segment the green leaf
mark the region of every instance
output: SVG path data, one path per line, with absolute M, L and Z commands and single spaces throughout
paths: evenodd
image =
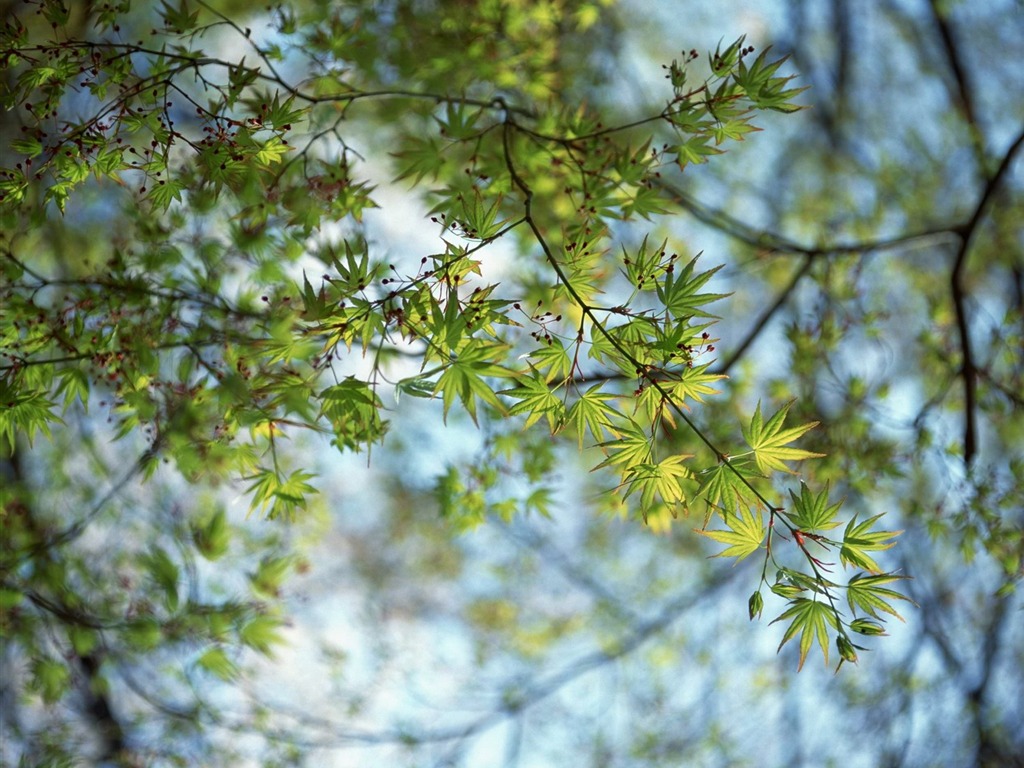
M 799 498 L 790 489 L 790 495 L 794 503 L 790 517 L 791 523 L 803 531 L 812 532 L 830 530 L 841 524 L 835 518 L 842 505 L 842 501 L 830 506 L 828 502 L 829 489 L 827 485 L 821 492 L 815 495 L 810 490 L 806 484 L 801 483 L 801 490 Z
M 245 57 L 242 58 L 237 65 L 229 67 L 229 81 L 227 101 L 227 106 L 233 106 L 245 90 L 247 88 L 255 82 L 259 75 L 259 68 L 245 66 Z
M 872 531 L 871 526 L 884 515 L 880 514 L 870 518 L 862 523 L 857 524 L 857 516 L 851 519 L 844 532 L 843 542 L 840 552 L 840 560 L 845 565 L 851 565 L 878 574 L 882 570 L 872 557 L 866 553 L 870 551 L 883 551 L 891 548 L 895 542 L 891 541 L 903 531 Z
M 654 288 L 655 284 L 654 278 L 662 255 L 667 244 L 667 240 L 651 250 L 648 245 L 648 236 L 645 235 L 639 247 L 634 253 L 630 254 L 623 247 L 623 261 L 626 276 L 630 283 L 640 290 Z
M 816 594 L 825 595 L 829 589 L 837 586 L 820 575 L 809 575 L 787 567 L 783 566 L 778 569 L 776 576 L 776 583 L 772 589 L 778 594 L 783 595 L 784 591 L 775 590 L 776 586 L 788 584 L 793 586 L 801 592 L 808 591 Z
M 550 431 L 554 434 L 561 426 L 565 417 L 565 404 L 539 374 L 519 379 L 521 386 L 497 393 L 520 400 L 509 411 L 509 415 L 527 414 L 525 429 L 530 427 L 543 417 L 547 420 Z
M 0 610 L 5 612 L 21 604 L 24 599 L 24 593 L 20 591 L 4 588 L 0 588 Z
M 396 385 L 395 397 L 397 402 L 401 394 L 407 394 L 413 397 L 428 399 L 433 399 L 435 391 L 436 383 L 423 377 L 413 377 L 406 379 L 400 380 Z
M 728 139 L 729 140 L 743 141 L 746 134 L 763 130 L 750 123 L 750 118 L 733 118 L 722 122 L 717 125 L 714 130 L 714 136 L 717 145 Z
M 238 678 L 240 673 L 236 664 L 232 661 L 221 647 L 215 646 L 207 650 L 196 662 L 199 667 L 211 673 L 221 680 L 232 681 Z
M 242 626 L 239 631 L 239 638 L 241 642 L 268 657 L 272 657 L 274 647 L 283 643 L 284 639 L 279 630 L 283 625 L 279 619 L 266 615 L 260 615 L 253 618 Z
M 399 173 L 395 179 L 397 181 L 413 176 L 413 186 L 419 185 L 426 176 L 435 181 L 444 165 L 444 157 L 437 141 L 432 138 L 407 140 L 409 148 L 392 154 L 398 161 Z
M 691 456 L 683 455 L 672 455 L 657 463 L 646 463 L 633 465 L 626 470 L 625 477 L 628 483 L 626 497 L 639 490 L 641 497 L 641 511 L 645 515 L 654 508 L 658 498 L 670 505 L 686 502 L 682 483 L 691 477 L 691 473 L 683 462 Z
M 723 518 L 727 528 L 722 530 L 697 529 L 697 533 L 718 542 L 730 545 L 725 549 L 712 557 L 734 557 L 740 561 L 759 549 L 765 539 L 767 532 L 764 516 L 759 510 L 753 509 L 748 504 L 740 504 L 736 514 L 728 515 Z
M 6 438 L 12 450 L 15 448 L 15 440 L 18 433 L 23 434 L 31 447 L 35 433 L 40 432 L 50 438 L 50 423 L 64 424 L 63 420 L 52 411 L 56 406 L 43 391 L 16 391 L 5 379 L 0 379 L 0 438 Z
M 367 286 L 377 278 L 377 267 L 370 263 L 368 250 L 365 243 L 359 243 L 355 248 L 346 238 L 344 242 L 345 256 L 344 262 L 339 259 L 332 249 L 327 249 L 321 257 L 333 266 L 339 277 L 332 282 L 346 295 L 364 290 Z
M 198 21 L 199 11 L 189 12 L 186 0 L 180 0 L 177 7 L 172 6 L 168 0 L 162 0 L 160 13 L 166 27 L 178 33 L 188 32 L 196 27 Z
M 480 191 L 474 188 L 471 197 L 461 196 L 461 216 L 459 220 L 464 236 L 474 240 L 486 240 L 498 233 L 505 224 L 505 220 L 498 220 L 498 216 L 501 209 L 502 199 L 500 195 L 494 198 L 489 206 Z
M 125 630 L 125 637 L 131 647 L 139 651 L 145 652 L 157 647 L 164 639 L 161 626 L 154 618 L 146 616 L 132 621 Z
M 745 36 L 741 36 L 735 42 L 731 44 L 723 51 L 720 43 L 716 48 L 714 55 L 709 54 L 708 59 L 709 65 L 713 74 L 718 77 L 724 77 L 730 73 L 740 60 L 740 54 L 741 48 L 745 40 Z
M 26 190 L 28 189 L 29 182 L 24 173 L 19 169 L 5 169 L 0 170 L 0 200 L 5 205 L 16 205 L 24 200 Z
M 64 394 L 64 400 L 62 406 L 65 412 L 76 399 L 82 404 L 83 408 L 87 407 L 90 389 L 90 385 L 87 373 L 79 367 L 61 368 L 56 374 L 60 382 L 54 394 Z
M 799 632 L 799 662 L 798 669 L 802 668 L 813 642 L 816 640 L 823 653 L 825 663 L 828 664 L 828 627 L 838 628 L 835 613 L 829 605 L 806 598 L 796 598 L 790 602 L 790 607 L 771 623 L 790 620 L 790 625 L 786 630 L 779 646 L 779 650 Z
M 722 154 L 722 150 L 711 144 L 713 136 L 709 134 L 698 134 L 692 136 L 684 142 L 671 147 L 670 151 L 676 154 L 679 167 L 683 169 L 690 164 L 697 165 L 707 163 L 711 156 Z
M 162 180 L 152 185 L 146 197 L 153 203 L 153 205 L 161 211 L 166 211 L 173 202 L 182 200 L 182 192 L 185 188 L 185 184 L 175 180 Z
M 667 272 L 663 280 L 657 284 L 657 295 L 671 315 L 678 319 L 688 319 L 696 317 L 716 318 L 702 309 L 706 305 L 730 296 L 732 294 L 721 294 L 699 293 L 700 289 L 721 269 L 722 264 L 704 272 L 696 272 L 697 255 L 684 268 Z
M 850 622 L 849 626 L 852 631 L 868 636 L 882 636 L 887 635 L 882 625 L 876 621 L 860 618 L 862 619 L 855 619 Z
M 531 368 L 540 372 L 547 371 L 546 382 L 561 382 L 570 377 L 573 364 L 572 358 L 559 338 L 552 336 L 548 343 L 546 343 L 529 353 L 528 358 Z
M 792 403 L 786 404 L 770 418 L 768 422 L 764 423 L 761 411 L 761 405 L 759 401 L 749 427 L 743 431 L 746 441 L 753 451 L 756 463 L 761 472 L 768 476 L 774 469 L 789 473 L 795 473 L 784 462 L 821 457 L 825 455 L 800 449 L 784 447 L 817 426 L 818 422 L 813 422 L 783 430 L 782 425 Z
M 254 156 L 255 161 L 263 167 L 268 167 L 281 161 L 283 157 L 287 152 L 291 151 L 291 147 L 286 144 L 282 139 L 276 136 L 272 136 L 260 145 Z
M 149 554 L 142 557 L 141 562 L 155 582 L 165 592 L 165 599 L 168 609 L 172 611 L 176 610 L 178 603 L 178 590 L 179 570 L 165 549 L 154 545 L 150 550 Z
M 592 386 L 575 401 L 569 409 L 565 419 L 567 424 L 571 424 L 576 431 L 579 450 L 583 448 L 585 433 L 588 429 L 594 439 L 599 442 L 603 439 L 606 430 L 614 436 L 618 435 L 614 420 L 624 418 L 621 413 L 607 403 L 615 400 L 618 396 L 600 392 L 603 382 Z
M 253 497 L 250 506 L 250 513 L 256 509 L 267 510 L 267 519 L 274 519 L 279 517 L 290 518 L 305 504 L 307 494 L 314 493 L 315 487 L 306 482 L 316 476 L 299 469 L 286 477 L 271 469 L 260 468 L 256 474 L 243 478 L 254 482 L 247 490 Z
M 803 587 L 791 584 L 780 582 L 776 582 L 770 585 L 770 589 L 772 593 L 787 599 L 792 599 L 798 597 L 806 591 Z
M 748 610 L 749 618 L 752 620 L 760 617 L 763 611 L 764 601 L 760 591 L 758 590 L 753 593 L 748 600 Z
M 729 463 L 721 462 L 714 467 L 702 471 L 698 476 L 702 483 L 697 494 L 703 497 L 708 506 L 708 512 L 705 518 L 704 524 L 705 528 L 714 510 L 724 517 L 731 510 L 738 509 L 741 505 L 754 503 L 751 490 L 743 481 L 742 462 L 734 460 Z
M 32 662 L 30 687 L 39 692 L 45 704 L 54 704 L 70 691 L 71 685 L 70 672 L 66 664 L 50 659 L 43 659 L 37 658 Z
M 660 189 L 644 186 L 638 186 L 632 190 L 632 194 L 621 204 L 622 216 L 626 220 L 638 215 L 647 220 L 651 219 L 652 215 L 662 215 L 669 212 L 665 195 Z
M 837 649 L 840 655 L 841 659 L 839 666 L 844 662 L 848 661 L 855 664 L 858 660 L 858 656 L 855 649 L 856 647 L 845 635 L 841 634 L 836 636 Z
M 460 102 L 448 101 L 445 107 L 445 119 L 434 117 L 440 127 L 442 135 L 452 140 L 462 140 L 472 137 L 480 131 L 475 127 L 484 111 L 476 107 L 471 108 Z
M 526 513 L 535 512 L 541 516 L 550 519 L 551 515 L 550 512 L 554 501 L 552 489 L 545 487 L 540 487 L 533 490 L 527 497 L 524 502 L 523 506 Z
M 320 414 L 330 421 L 335 438 L 332 442 L 340 449 L 358 451 L 383 438 L 387 430 L 387 423 L 381 416 L 383 405 L 370 383 L 349 376 L 340 383 L 327 388 L 320 393 L 321 407 Z
M 477 419 L 477 399 L 481 400 L 492 407 L 500 413 L 504 413 L 505 409 L 495 392 L 485 381 L 483 377 L 513 377 L 514 372 L 496 363 L 495 359 L 500 359 L 500 352 L 504 349 L 503 345 L 471 340 L 450 364 L 446 366 L 435 387 L 435 394 L 441 392 L 445 420 L 452 405 L 458 397 L 475 423 Z
M 609 466 L 617 466 L 622 465 L 622 469 L 628 469 L 641 464 L 650 464 L 652 457 L 652 438 L 634 422 L 630 420 L 626 426 L 619 429 L 621 437 L 597 444 L 608 454 L 606 458 L 596 466 L 594 470 Z
M 255 593 L 263 597 L 278 597 L 280 587 L 294 563 L 294 557 L 285 557 L 266 557 L 261 560 L 256 573 L 250 576 L 250 583 Z
M 72 626 L 68 628 L 68 637 L 76 655 L 83 656 L 89 654 L 95 649 L 99 641 L 97 632 L 89 628 Z
M 127 167 L 124 158 L 124 149 L 120 147 L 107 147 L 98 152 L 93 162 L 92 169 L 98 175 L 105 175 L 111 177 L 116 177 L 119 172 Z M 174 185 L 178 185 L 178 182 L 171 180 L 167 180 L 167 184 Z M 180 200 L 180 196 L 176 196 L 176 199 Z M 161 186 L 160 183 L 155 186 Z
M 215 561 L 226 553 L 230 543 L 231 534 L 223 508 L 218 508 L 203 525 L 193 525 L 192 530 L 193 541 L 202 556 L 208 560 Z
M 292 124 L 299 122 L 309 111 L 309 107 L 294 109 L 295 96 L 290 96 L 282 103 L 279 92 L 275 94 L 268 108 L 261 118 L 263 124 L 271 126 L 276 130 L 281 131 L 291 130 Z M 279 137 L 274 137 L 278 142 L 282 141 Z
M 668 385 L 667 388 L 678 404 L 682 405 L 687 398 L 696 402 L 703 403 L 703 396 L 719 394 L 720 390 L 710 386 L 710 382 L 728 378 L 721 374 L 710 374 L 706 372 L 710 365 L 710 363 L 689 368 L 683 371 L 678 381 Z
M 303 283 L 302 287 L 303 309 L 303 319 L 312 323 L 319 321 L 331 316 L 333 307 L 329 309 L 324 291 L 316 291 L 306 275 L 305 271 L 303 271 Z
M 881 619 L 879 612 L 886 613 L 903 621 L 902 617 L 892 605 L 892 601 L 899 600 L 914 603 L 909 598 L 882 585 L 894 583 L 907 577 L 890 574 L 867 575 L 860 573 L 851 578 L 847 586 L 847 600 L 851 610 L 854 614 L 862 612 L 876 619 Z
M 35 138 L 23 138 L 11 142 L 10 146 L 16 152 L 29 158 L 33 158 L 43 153 L 43 147 L 42 142 Z
M 789 113 L 803 109 L 803 107 L 792 103 L 793 99 L 808 88 L 804 87 L 785 90 L 786 86 L 794 77 L 775 77 L 774 74 L 789 57 L 785 56 L 769 63 L 766 58 L 771 46 L 763 50 L 754 62 L 750 64 L 741 61 L 733 77 L 736 83 L 742 86 L 751 102 L 759 109 L 769 109 Z

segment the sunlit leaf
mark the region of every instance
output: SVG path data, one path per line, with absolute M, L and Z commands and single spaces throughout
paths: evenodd
M 719 530 L 697 529 L 697 533 L 718 542 L 729 545 L 726 549 L 714 555 L 714 557 L 734 557 L 739 561 L 747 557 L 759 549 L 765 540 L 767 529 L 763 513 L 743 503 L 734 514 L 724 515 L 723 520 L 727 528 Z
M 760 401 L 749 425 L 744 431 L 744 436 L 753 453 L 758 467 L 765 475 L 775 470 L 791 473 L 795 472 L 784 462 L 821 457 L 822 454 L 786 446 L 817 426 L 818 422 L 811 422 L 800 426 L 783 429 L 783 423 L 791 404 L 785 405 L 766 422 L 762 418 Z
M 894 540 L 903 531 L 872 531 L 873 524 L 884 515 L 880 514 L 868 519 L 858 525 L 856 516 L 849 521 L 844 533 L 842 547 L 840 551 L 840 559 L 845 564 L 860 568 L 876 574 L 881 573 L 881 568 L 867 552 L 872 551 L 884 551 L 894 546 Z
M 790 607 L 771 623 L 790 621 L 779 647 L 780 651 L 785 644 L 799 633 L 799 660 L 798 669 L 802 667 L 813 644 L 816 640 L 823 654 L 825 663 L 828 664 L 828 651 L 830 643 L 828 637 L 828 627 L 836 629 L 838 626 L 834 610 L 828 604 L 805 598 L 796 598 L 790 602 Z
M 841 524 L 835 518 L 842 505 L 842 501 L 832 505 L 828 504 L 829 490 L 827 486 L 815 495 L 806 484 L 801 484 L 799 498 L 791 489 L 790 494 L 793 501 L 791 520 L 793 524 L 805 531 L 815 532 L 830 530 Z

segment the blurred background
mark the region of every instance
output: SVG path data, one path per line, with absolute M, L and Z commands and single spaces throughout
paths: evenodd
M 702 513 L 668 526 L 645 526 L 607 507 L 609 476 L 586 471 L 595 462 L 507 424 L 441 418 L 441 403 L 382 393 L 397 429 L 370 455 L 339 455 L 312 437 L 288 449 L 318 477 L 321 494 L 303 519 L 288 525 L 249 518 L 244 485 L 194 485 L 166 466 L 144 483 L 130 467 L 146 443 L 133 434 L 117 443 L 101 406 L 3 457 L 3 479 L 32 509 L 6 505 L 44 545 L 4 578 L 35 579 L 34 599 L 5 607 L 0 754 L 5 765 L 112 765 L 110 745 L 128 749 L 122 765 L 471 766 L 1024 766 L 1024 617 L 1019 589 L 1024 538 L 1024 167 L 1019 158 L 1024 129 L 1024 7 L 1015 0 L 794 0 L 786 2 L 593 2 L 594 20 L 583 32 L 556 25 L 546 28 L 561 65 L 558 99 L 598 110 L 608 126 L 660 111 L 671 94 L 661 65 L 746 35 L 746 44 L 782 56 L 808 110 L 759 118 L 761 129 L 717 158 L 667 179 L 679 209 L 644 229 L 720 270 L 710 290 L 734 295 L 719 305 L 714 369 L 730 376 L 694 417 L 726 445 L 756 402 L 794 402 L 794 423 L 821 421 L 802 446 L 829 455 L 803 471 L 863 519 L 885 512 L 885 527 L 904 533 L 878 561 L 910 578 L 893 586 L 915 602 L 885 624 L 890 634 L 838 673 L 813 656 L 798 675 L 796 648 L 778 649 L 783 627 L 748 620 L 746 600 L 760 573 L 755 561 L 731 567 L 694 533 Z M 430 70 L 431 53 L 453 26 L 486 0 L 389 0 L 352 6 L 381 77 L 400 79 L 419 55 L 425 78 L 458 76 Z M 375 247 L 417 260 L 437 243 L 427 210 L 385 163 L 390 115 L 364 117 L 346 138 L 365 155 L 381 209 L 366 211 L 362 232 Z M 180 566 L 183 598 L 232 605 L 266 603 L 285 624 L 244 648 L 193 643 L 195 628 L 165 618 L 147 625 L 122 621 L 160 599 L 156 547 Z M 552 514 L 495 515 L 466 533 L 440 514 L 439 489 L 445 478 L 494 471 L 516 486 L 509 446 L 536 460 Z M 101 250 L 119 215 L 98 189 L 90 205 L 45 225 L 37 242 L 58 260 Z M 194 522 L 219 516 L 233 533 L 228 554 L 212 563 L 194 555 Z M 221 1 L 216 8 L 271 43 L 267 22 L 281 12 Z M 75 653 L 69 694 L 54 705 L 39 702 L 40 686 Z M 145 3 L 138 3 L 124 24 L 144 24 Z M 1 117 L 4 134 L 18 130 L 17 115 Z M 283 67 L 302 68 L 300 55 L 290 52 Z M 296 13 L 324 4 L 293 2 Z M 770 596 L 766 616 L 784 606 Z

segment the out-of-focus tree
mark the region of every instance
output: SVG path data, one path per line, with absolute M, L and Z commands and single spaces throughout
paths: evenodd
M 1024 43 L 1024 20 L 1018 3 L 793 3 L 775 41 L 821 98 L 765 178 L 781 181 L 766 202 L 768 229 L 787 236 L 770 259 L 793 277 L 773 276 L 782 302 L 775 326 L 786 333 L 793 377 L 780 376 L 776 386 L 814 404 L 832 458 L 820 470 L 845 476 L 835 490 L 863 508 L 897 510 L 904 530 L 898 558 L 918 607 L 907 628 L 903 653 L 876 657 L 879 666 L 849 691 L 856 704 L 850 730 L 871 741 L 874 765 L 1023 765 L 1021 698 L 1024 630 L 1019 592 L 1024 542 L 1024 245 L 1021 157 L 1024 140 L 1024 105 L 1008 95 L 1024 89 L 1024 71 L 1008 52 Z
M 28 764 L 224 762 L 447 765 L 912 764 L 1005 765 L 1019 760 L 1021 498 L 1022 278 L 1019 178 L 1014 177 L 1023 107 L 1005 100 L 1024 80 L 1007 56 L 1024 32 L 1004 8 L 792 3 L 780 25 L 698 58 L 669 36 L 673 20 L 643 3 L 483 2 L 292 3 L 250 16 L 244 3 L 164 3 L 159 7 L 28 2 L 5 27 L 6 127 L 16 132 L 3 180 L 4 462 L 4 759 Z M 813 648 L 852 662 L 861 639 L 900 627 L 852 673 L 793 672 Z M 630 52 L 633 36 L 664 41 L 668 59 L 659 93 Z M 424 205 L 420 235 L 406 220 L 386 179 L 398 177 Z M 329 441 L 346 455 L 375 446 L 371 466 L 322 451 Z M 778 629 L 741 625 L 764 610 L 781 619 Z M 800 84 L 812 109 L 788 116 Z

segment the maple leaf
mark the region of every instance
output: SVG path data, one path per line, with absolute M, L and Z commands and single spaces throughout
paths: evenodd
M 798 669 L 801 668 L 815 639 L 822 650 L 827 665 L 828 661 L 828 625 L 837 628 L 836 616 L 831 606 L 805 598 L 798 598 L 791 601 L 791 607 L 777 618 L 772 623 L 792 618 L 790 625 L 786 630 L 779 646 L 779 650 L 800 631 L 799 649 L 800 653 Z
M 858 567 L 876 574 L 882 573 L 878 563 L 866 552 L 887 550 L 895 545 L 892 540 L 903 531 L 872 531 L 871 526 L 883 515 L 879 514 L 857 525 L 856 516 L 850 521 L 845 530 L 840 556 L 841 562 Z
M 763 419 L 760 400 L 749 426 L 744 431 L 744 436 L 753 453 L 758 468 L 766 475 L 775 469 L 795 475 L 795 472 L 783 462 L 814 458 L 821 458 L 823 454 L 785 446 L 797 439 L 816 426 L 820 422 L 810 422 L 800 426 L 783 429 L 782 426 L 792 402 L 783 406 L 766 423 Z
M 697 529 L 697 533 L 722 543 L 730 545 L 724 550 L 718 553 L 713 557 L 736 557 L 738 562 L 758 550 L 765 538 L 767 528 L 762 514 L 746 505 L 741 505 L 737 514 L 729 516 L 726 520 L 727 530 L 709 530 Z

